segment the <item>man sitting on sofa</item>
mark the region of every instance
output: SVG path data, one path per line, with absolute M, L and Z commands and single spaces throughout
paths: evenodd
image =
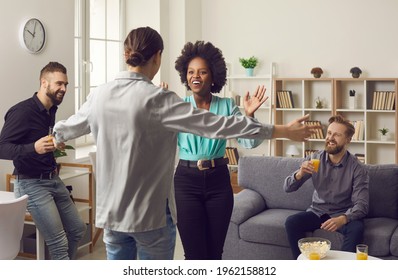
M 316 172 L 310 158 L 302 163 L 300 169 L 289 176 L 285 179 L 284 188 L 285 192 L 292 192 L 298 190 L 304 182 L 311 178 L 315 189 L 313 194 L 312 203 L 306 212 L 300 212 L 287 218 L 285 224 L 287 235 L 295 259 L 301 254 L 297 243 L 300 238 L 305 237 L 305 232 L 321 229 L 332 232 L 337 231 L 344 235 L 343 244 L 341 250 L 355 252 L 357 244 L 362 242 L 364 226 L 362 220 L 368 213 L 369 196 L 368 187 L 369 180 L 367 172 L 362 164 L 347 149 L 355 130 L 352 124 L 341 116 L 337 115 L 330 118 L 325 141 L 325 150 L 319 153 L 320 164 L 318 172 Z

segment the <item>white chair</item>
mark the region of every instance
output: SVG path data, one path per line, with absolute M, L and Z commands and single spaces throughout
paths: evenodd
M 13 192 L 0 192 L 0 260 L 11 260 L 15 258 L 18 254 L 20 250 L 20 242 L 22 237 L 24 226 L 24 222 L 26 210 L 28 195 L 24 195 L 21 197 L 16 199 Z

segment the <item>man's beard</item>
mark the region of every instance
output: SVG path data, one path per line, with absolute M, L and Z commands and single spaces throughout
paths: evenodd
M 325 143 L 325 150 L 328 154 L 332 154 L 334 155 L 339 153 L 344 149 L 344 145 L 340 145 L 340 146 L 336 144 L 338 143 L 335 142 L 329 141 Z M 331 142 L 335 144 L 337 145 L 335 147 L 330 147 L 327 145 Z
M 65 92 L 61 90 L 55 91 L 54 91 L 49 87 L 47 90 L 46 94 L 51 100 L 53 104 L 54 105 L 58 106 L 59 105 L 62 103 Z M 60 97 L 58 97 L 58 93 L 62 93 L 62 96 Z

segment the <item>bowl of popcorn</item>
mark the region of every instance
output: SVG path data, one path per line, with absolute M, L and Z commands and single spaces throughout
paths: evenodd
M 314 260 L 320 259 L 324 258 L 327 254 L 331 247 L 331 242 L 327 239 L 322 238 L 318 237 L 306 237 L 308 238 L 303 238 L 298 241 L 298 246 L 301 252 L 307 259 Z

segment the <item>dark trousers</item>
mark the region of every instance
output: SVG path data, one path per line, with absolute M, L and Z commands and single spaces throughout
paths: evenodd
M 201 171 L 196 168 L 191 168 L 182 166 L 178 166 L 174 177 L 177 212 L 177 226 L 183 246 L 185 254 L 185 259 L 221 259 L 225 240 L 233 207 L 233 196 L 228 167 L 224 165 L 214 168 Z
M 317 215 L 310 211 L 305 212 L 301 212 L 288 217 L 285 223 L 285 228 L 287 233 L 288 239 L 292 252 L 294 258 L 296 259 L 301 253 L 298 247 L 298 240 L 307 236 L 304 233 L 313 231 L 320 228 L 321 224 L 321 219 Z M 362 242 L 363 236 L 364 226 L 362 220 L 356 220 L 348 223 L 340 228 L 338 231 L 339 232 L 344 235 L 343 244 L 341 250 L 343 251 L 356 252 L 356 245 Z

